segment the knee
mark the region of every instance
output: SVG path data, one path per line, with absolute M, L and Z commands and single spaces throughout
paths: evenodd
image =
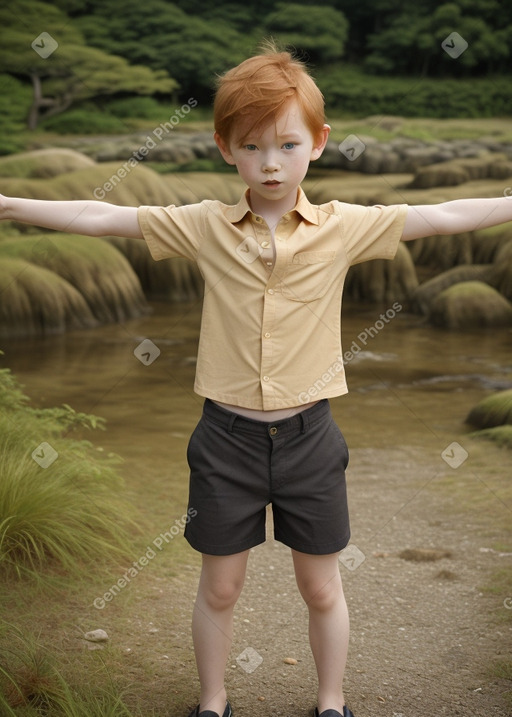
M 344 600 L 344 596 L 342 588 L 341 580 L 333 579 L 327 583 L 319 584 L 312 582 L 302 587 L 300 591 L 308 609 L 318 612 L 327 612 L 331 610 Z
M 218 581 L 202 586 L 201 592 L 204 600 L 210 608 L 217 611 L 232 608 L 237 601 L 243 587 L 243 583 L 236 581 L 230 581 L 216 582 Z

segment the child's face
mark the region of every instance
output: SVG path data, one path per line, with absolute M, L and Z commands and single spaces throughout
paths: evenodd
M 305 177 L 310 161 L 317 159 L 324 149 L 330 129 L 328 125 L 324 125 L 320 138 L 315 140 L 303 119 L 299 106 L 294 99 L 287 107 L 274 123 L 270 124 L 256 135 L 250 134 L 243 138 L 243 145 L 236 135 L 227 144 L 216 134 L 215 139 L 224 158 L 229 164 L 235 165 L 241 177 L 250 189 L 250 195 L 253 200 L 256 194 L 260 204 L 267 204 L 290 197 L 295 204 L 297 188 Z

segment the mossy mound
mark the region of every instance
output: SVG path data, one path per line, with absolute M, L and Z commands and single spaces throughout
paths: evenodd
M 413 293 L 411 297 L 411 307 L 413 311 L 425 315 L 429 313 L 433 301 L 442 291 L 455 284 L 463 282 L 476 280 L 487 283 L 493 272 L 493 265 L 478 265 L 468 264 L 455 267 L 446 271 L 419 285 Z
M 512 304 L 493 288 L 480 281 L 467 281 L 452 286 L 439 293 L 432 303 L 428 318 L 433 325 L 451 329 L 468 329 L 486 327 L 512 326 Z
M 465 420 L 466 423 L 480 429 L 484 429 L 507 425 L 512 427 L 512 389 L 508 389 L 491 395 L 481 401 L 471 409 Z
M 184 173 L 161 175 L 139 162 L 133 168 L 128 165 L 126 170 L 120 163 L 109 163 L 99 164 L 80 170 L 64 173 L 46 180 L 21 178 L 0 179 L 0 193 L 11 196 L 52 200 L 96 199 L 123 206 L 155 205 L 162 206 L 197 202 L 207 198 L 218 199 L 229 204 L 238 202 L 245 186 L 236 175 L 197 173 Z
M 387 186 L 385 181 L 381 182 L 382 190 L 378 198 L 379 203 L 387 205 L 399 203 L 406 203 L 411 206 L 426 204 L 434 204 L 457 199 L 488 197 L 493 198 L 503 196 L 504 182 L 499 180 L 489 179 L 474 180 L 461 185 L 429 188 L 430 189 L 416 189 L 404 186 L 394 188 Z
M 122 321 L 142 315 L 149 310 L 136 274 L 121 253 L 102 239 L 79 237 L 75 235 L 52 234 L 48 236 L 30 237 L 0 243 L 0 256 L 3 272 L 4 290 L 1 295 L 2 334 L 33 335 L 59 332 L 73 328 L 87 328 L 98 324 Z
M 0 336 L 30 336 L 61 333 L 67 330 L 91 328 L 99 324 L 81 293 L 69 283 L 53 272 L 24 260 L 2 256 L 0 264 Z
M 98 199 L 124 206 L 136 206 L 140 204 L 170 204 L 167 188 L 160 175 L 139 163 L 123 175 L 122 166 L 118 163 L 105 163 L 75 171 L 64 173 L 46 180 L 34 179 L 0 179 L 0 192 L 10 196 L 51 200 Z
M 206 199 L 218 200 L 227 204 L 237 204 L 247 187 L 237 174 L 193 172 L 182 172 L 161 176 L 164 188 L 167 192 L 168 204 L 185 204 L 199 202 Z
M 95 166 L 94 160 L 79 152 L 65 148 L 48 148 L 22 153 L 0 158 L 0 177 L 25 178 L 32 178 L 37 179 L 53 177 L 65 173 Z
M 451 268 L 461 265 L 473 264 L 473 251 L 472 247 L 473 243 L 471 233 L 462 233 L 451 236 L 446 235 L 442 236 L 436 235 L 417 239 L 408 243 L 412 258 L 416 266 L 426 266 L 434 268 L 438 271 L 445 271 Z
M 391 187 L 401 187 L 410 179 L 410 174 L 388 174 L 384 179 L 380 176 L 374 176 L 356 172 L 331 172 L 330 176 L 314 178 L 315 162 L 313 172 L 303 181 L 302 186 L 308 198 L 312 203 L 319 204 L 329 202 L 335 199 L 344 202 L 367 206 L 381 203 L 380 198 L 383 193 L 388 193 Z M 401 197 L 396 193 L 391 203 L 401 203 Z
M 415 268 L 408 250 L 404 243 L 399 243 L 396 257 L 391 261 L 378 259 L 361 263 L 351 267 L 347 276 L 344 293 L 346 297 L 354 300 L 373 301 L 390 303 L 394 301 L 406 301 L 416 289 L 418 284 Z
M 414 178 L 408 187 L 418 189 L 425 189 L 444 186 L 456 186 L 470 181 L 486 179 L 490 177 L 498 179 L 502 179 L 512 175 L 512 163 L 508 162 L 504 155 L 494 154 L 486 154 L 480 157 L 462 158 L 432 164 L 418 168 Z
M 181 258 L 171 258 L 155 262 L 152 258 L 145 242 L 131 238 L 108 237 L 107 241 L 117 248 L 128 260 L 138 277 L 146 297 L 150 300 L 176 301 L 176 302 L 193 300 L 202 296 L 204 283 L 196 264 Z
M 472 247 L 473 263 L 480 264 L 489 264 L 495 262 L 498 257 L 505 251 L 512 252 L 512 222 L 507 224 L 495 226 L 473 232 L 472 237 Z
M 510 301 L 512 301 L 512 240 L 501 247 L 497 254 L 495 263 L 494 263 L 492 272 L 489 278 L 489 284 L 497 290 Z
M 505 448 L 512 449 L 512 425 L 504 425 L 502 426 L 498 426 L 474 432 L 468 435 L 473 438 L 491 440 L 499 446 Z

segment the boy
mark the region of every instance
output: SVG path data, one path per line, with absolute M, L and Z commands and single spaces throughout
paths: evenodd
M 335 201 L 319 206 L 310 205 L 300 187 L 310 162 L 321 156 L 331 128 L 325 123 L 323 97 L 303 65 L 288 54 L 273 49 L 243 62 L 220 79 L 214 107 L 215 139 L 223 158 L 235 167 L 249 188 L 235 207 L 211 200 L 183 207 L 121 207 L 94 201 L 61 202 L 0 198 L 0 217 L 93 236 L 110 235 L 145 238 L 155 260 L 178 255 L 197 262 L 205 281 L 203 314 L 194 391 L 205 398 L 203 415 L 191 437 L 187 454 L 190 467 L 190 506 L 195 512 L 184 533 L 191 545 L 202 553 L 202 569 L 191 627 L 201 688 L 200 701 L 189 717 L 231 717 L 224 684 L 225 667 L 231 645 L 233 609 L 242 588 L 250 549 L 265 540 L 265 508 L 272 502 L 275 537 L 291 548 L 298 588 L 309 609 L 309 635 L 318 675 L 317 717 L 351 717 L 341 689 L 348 646 L 348 617 L 337 558 L 350 539 L 344 470 L 349 459 L 345 440 L 331 417 L 328 398 L 347 393 L 340 339 L 341 298 L 344 278 L 351 264 L 379 257 L 392 259 L 400 239 L 465 232 L 512 220 L 512 203 L 508 198 L 461 200 L 430 206 L 357 207 Z M 308 389 L 327 373 L 330 378 L 308 404 Z

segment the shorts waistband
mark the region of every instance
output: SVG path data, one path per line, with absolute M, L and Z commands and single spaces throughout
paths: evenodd
M 248 418 L 242 415 L 228 410 L 220 406 L 208 398 L 204 401 L 203 416 L 221 426 L 231 433 L 237 432 L 264 435 L 265 434 L 278 435 L 300 433 L 305 433 L 312 424 L 317 422 L 330 414 L 330 405 L 328 399 L 323 399 L 310 408 L 306 408 L 299 413 L 294 415 L 287 419 L 266 422 Z

